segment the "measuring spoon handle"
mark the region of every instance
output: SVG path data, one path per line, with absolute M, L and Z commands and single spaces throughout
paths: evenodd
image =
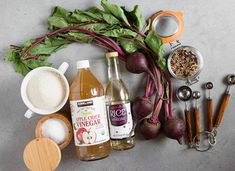
M 200 142 L 200 112 L 198 107 L 196 107 L 195 109 L 194 107 L 195 121 L 195 126 L 196 138 L 196 142 Z
M 216 129 L 220 124 L 224 115 L 226 109 L 229 102 L 230 96 L 231 95 L 227 92 L 228 93 L 225 93 L 221 104 L 220 107 L 219 112 L 216 119 L 215 125 Z
M 192 129 L 192 123 L 190 113 L 188 110 L 185 110 L 186 125 L 187 132 L 187 136 L 189 144 L 192 144 L 193 140 Z
M 207 110 L 208 124 L 208 130 L 210 133 L 213 129 L 213 100 L 210 98 L 208 98 L 207 101 Z

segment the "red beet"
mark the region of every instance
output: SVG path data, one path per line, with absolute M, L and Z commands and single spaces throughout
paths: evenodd
M 159 134 L 161 126 L 161 123 L 158 121 L 157 123 L 153 123 L 150 119 L 146 118 L 147 119 L 142 120 L 140 124 L 140 131 L 146 140 L 147 139 L 151 139 L 157 137 L 158 133 Z
M 171 118 L 167 120 L 163 125 L 163 129 L 167 137 L 173 139 L 177 140 L 179 143 L 180 145 L 181 143 L 181 139 L 185 131 L 185 124 L 183 120 L 178 118 Z
M 132 105 L 132 109 L 133 115 L 136 120 L 139 120 L 147 116 L 152 113 L 153 109 L 153 105 L 150 99 L 146 97 L 137 97 L 134 101 Z
M 132 73 L 136 73 L 137 74 L 145 72 L 149 72 L 148 66 L 148 62 L 144 54 L 140 52 L 135 52 L 131 54 L 127 57 L 126 66 L 127 70 Z

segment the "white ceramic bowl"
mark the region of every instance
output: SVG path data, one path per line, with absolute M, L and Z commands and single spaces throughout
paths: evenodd
M 26 119 L 27 118 L 30 118 L 35 114 L 45 115 L 52 114 L 60 110 L 66 103 L 68 99 L 69 95 L 69 85 L 67 80 L 64 75 L 64 74 L 68 67 L 69 66 L 68 63 L 64 62 L 65 63 L 62 63 L 60 67 L 57 69 L 50 67 L 39 67 L 29 72 L 25 77 L 22 82 L 21 87 L 21 96 L 24 103 L 28 108 L 28 109 L 25 114 Z M 55 108 L 48 110 L 36 108 L 30 101 L 28 98 L 27 93 L 27 86 L 30 79 L 34 76 L 43 71 L 47 71 L 54 72 L 60 76 L 62 81 L 65 87 L 65 94 L 64 98 L 59 105 Z

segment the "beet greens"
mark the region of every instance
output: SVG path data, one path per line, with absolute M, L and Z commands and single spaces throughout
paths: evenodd
M 101 5 L 104 10 L 94 7 L 87 10 L 83 10 L 77 9 L 72 12 L 60 7 L 55 7 L 53 13 L 48 19 L 48 23 L 49 33 L 38 38 L 28 40 L 23 45 L 11 45 L 9 50 L 3 60 L 12 62 L 16 72 L 25 75 L 34 68 L 51 64 L 46 62 L 49 57 L 54 53 L 72 43 L 91 43 L 105 48 L 109 51 L 117 51 L 121 59 L 127 62 L 127 69 L 133 73 L 146 73 L 146 88 L 144 97 L 137 97 L 134 101 L 132 106 L 134 118 L 139 121 L 147 116 L 151 114 L 150 118 L 144 120 L 140 123 L 141 131 L 147 139 L 156 137 L 159 132 L 161 125 L 158 118 L 163 104 L 168 121 L 173 118 L 172 103 L 173 85 L 168 73 L 163 49 L 164 46 L 161 39 L 154 31 L 150 31 L 150 19 L 147 22 L 136 5 L 132 11 L 125 10 L 126 8 L 110 3 L 106 0 L 101 0 Z M 155 98 L 153 104 L 151 100 L 153 95 Z M 166 135 L 171 138 L 174 137 L 169 134 Z M 179 127 L 177 125 L 172 127 Z

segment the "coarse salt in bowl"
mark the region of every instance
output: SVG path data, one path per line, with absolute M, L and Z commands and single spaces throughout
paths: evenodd
M 45 116 L 41 119 L 39 121 L 37 125 L 35 130 L 36 138 L 40 138 L 44 137 L 49 138 L 55 142 L 59 145 L 60 149 L 64 149 L 70 142 L 72 138 L 72 126 L 70 122 L 63 114 L 62 114 L 57 113 L 53 114 Z

